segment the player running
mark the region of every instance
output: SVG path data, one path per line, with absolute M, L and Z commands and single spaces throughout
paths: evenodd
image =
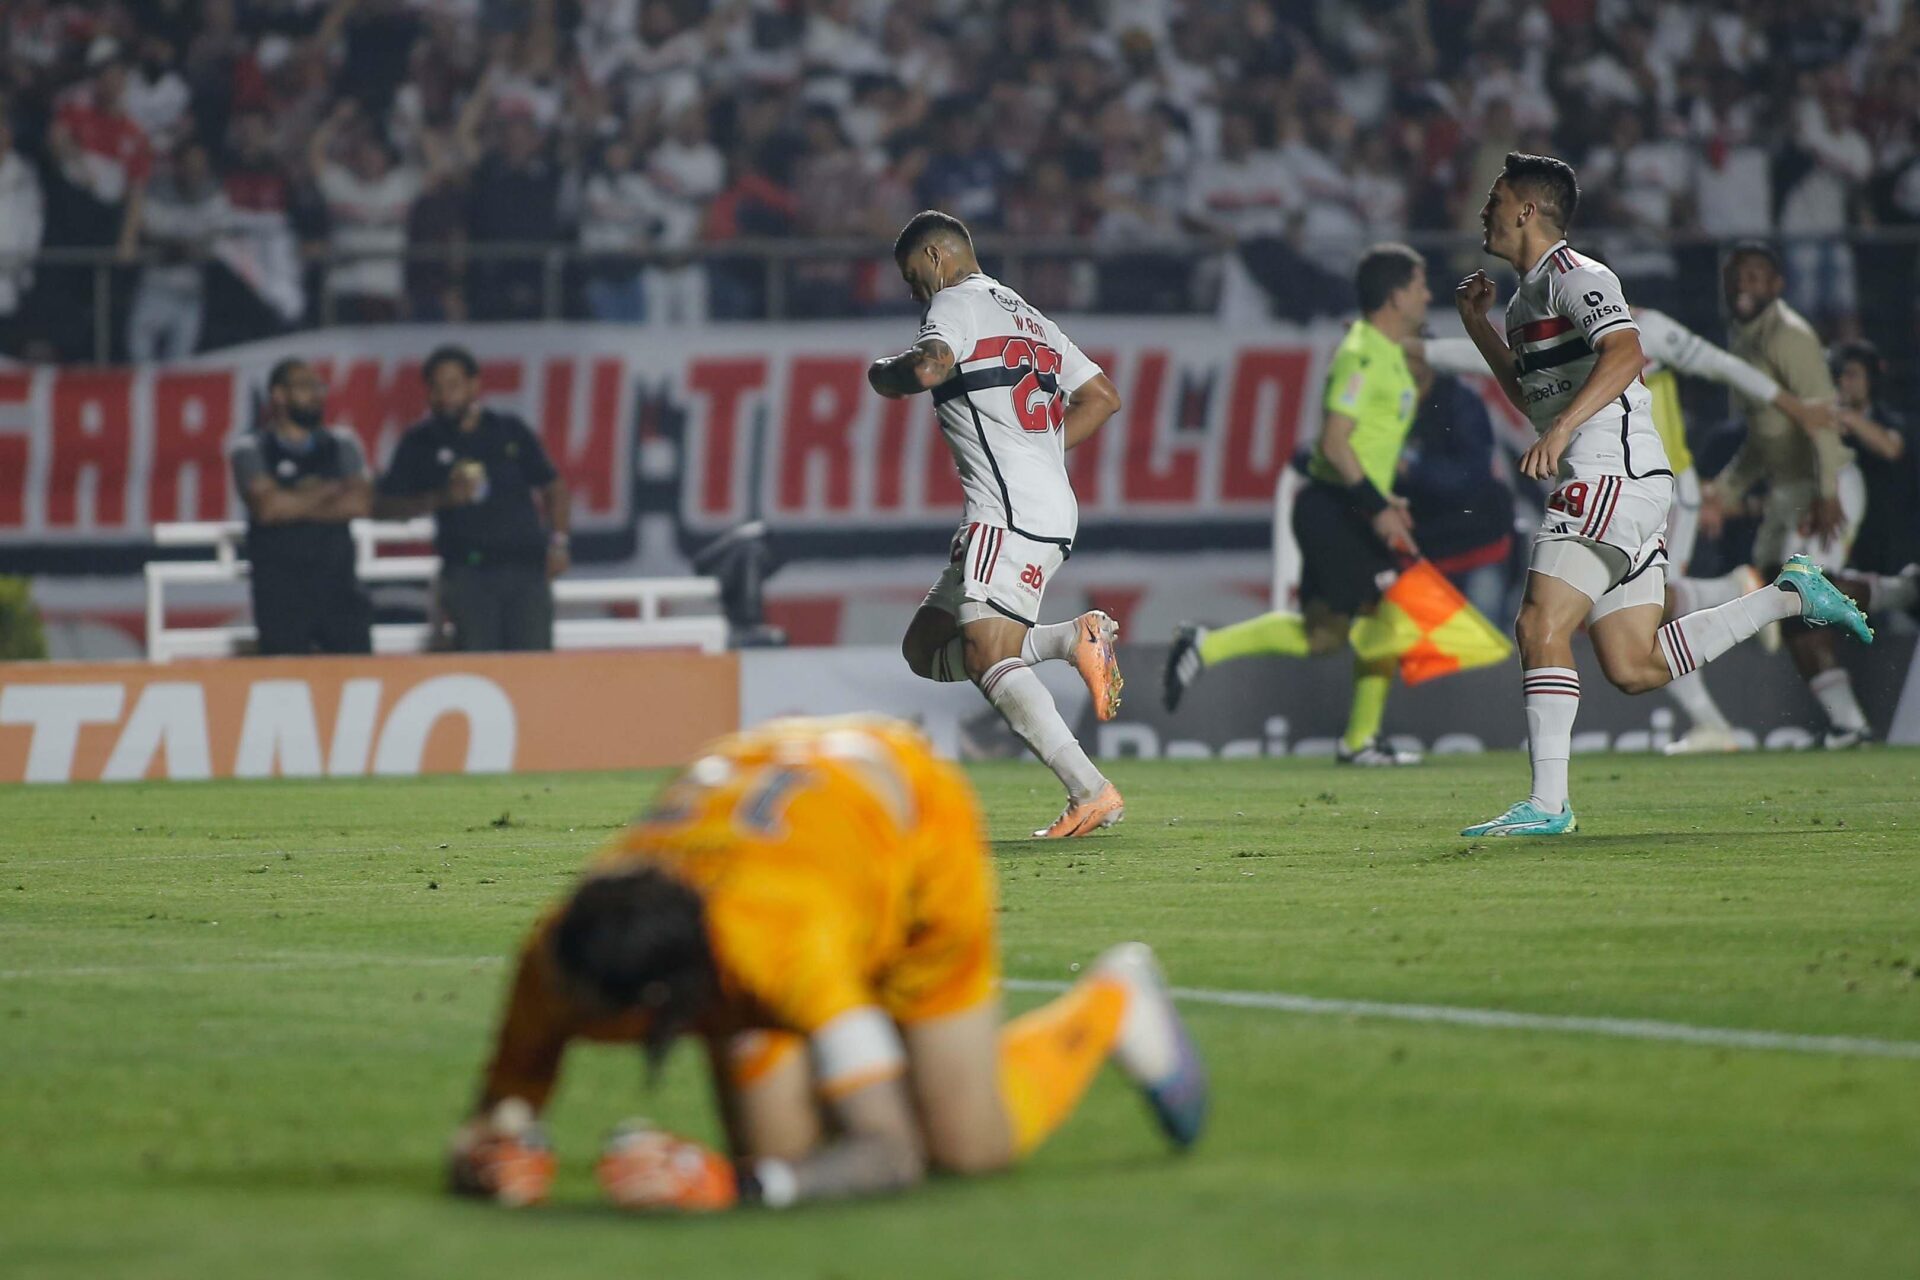
M 1727 386 L 1754 402 L 1770 405 L 1811 432 L 1829 422 L 1825 407 L 1800 400 L 1763 371 L 1710 342 L 1659 310 L 1631 307 L 1647 362 L 1641 375 L 1650 397 L 1652 418 L 1674 475 L 1674 494 L 1665 537 L 1668 565 L 1666 619 L 1726 602 L 1758 587 L 1765 580 L 1748 565 L 1711 579 L 1686 577 L 1697 539 L 1702 488 L 1688 442 L 1677 376 L 1692 376 Z M 1667 755 L 1736 750 L 1730 726 L 1707 690 L 1702 673 L 1695 671 L 1672 681 L 1664 690 L 1689 717 L 1691 730 L 1665 747 Z M 1471 339 L 1410 339 L 1408 350 L 1451 372 L 1485 372 L 1485 362 Z M 1770 627 L 1760 633 L 1763 645 L 1778 632 Z
M 1673 474 L 1652 418 L 1638 329 L 1612 271 L 1573 252 L 1564 236 L 1580 196 L 1573 169 L 1556 158 L 1510 153 L 1482 208 L 1485 251 L 1508 261 L 1522 278 L 1507 307 L 1504 337 L 1487 318 L 1496 287 L 1480 270 L 1460 283 L 1455 300 L 1467 331 L 1511 401 L 1525 412 L 1541 435 L 1519 463 L 1524 475 L 1555 485 L 1534 547 L 1516 635 L 1521 653 L 1532 772 L 1532 794 L 1488 822 L 1465 828 L 1463 836 L 1561 835 L 1577 827 L 1568 794 L 1568 761 L 1580 690 L 1570 642 L 1584 620 L 1607 679 L 1625 693 L 1650 692 L 1710 661 L 1771 622 L 1797 617 L 1816 625 L 1842 624 L 1865 642 L 1872 634 L 1861 611 L 1803 556 L 1788 561 L 1773 584 L 1662 625 L 1666 555 L 1662 540 L 1673 495 Z
M 1368 250 L 1357 267 L 1356 285 L 1361 311 L 1336 350 L 1325 380 L 1323 426 L 1308 467 L 1310 478 L 1293 505 L 1292 528 L 1302 552 L 1301 615 L 1278 610 L 1217 630 L 1184 623 L 1176 630 L 1164 674 L 1164 703 L 1171 712 L 1204 670 L 1226 661 L 1265 655 L 1292 657 L 1330 653 L 1346 645 L 1354 617 L 1371 617 L 1401 557 L 1417 555 L 1408 503 L 1392 494 L 1396 468 L 1414 416 L 1417 388 L 1400 343 L 1419 332 L 1431 298 L 1423 258 L 1404 244 L 1380 244 Z M 1349 724 L 1336 750 L 1339 762 L 1367 766 L 1415 765 L 1421 755 L 1395 747 L 1380 732 L 1396 665 L 1392 658 L 1366 662 L 1356 656 Z
M 868 382 L 881 395 L 896 399 L 930 390 L 966 495 L 964 519 L 950 546 L 950 563 L 926 597 L 903 638 L 903 654 L 914 673 L 937 682 L 973 681 L 1016 733 L 1065 785 L 1069 801 L 1059 818 L 1035 837 L 1077 837 L 1116 823 L 1125 815 L 1121 794 L 1091 762 L 1031 667 L 1045 660 L 1070 660 L 1087 683 L 1098 719 L 1109 720 L 1118 710 L 1122 681 L 1114 651 L 1118 626 L 1098 609 L 1071 621 L 1040 626 L 1037 620 L 1045 587 L 1071 551 L 1079 514 L 1065 466 L 1065 453 L 1093 435 L 1120 407 L 1120 395 L 1105 374 L 1052 322 L 1011 289 L 980 271 L 967 227 L 953 216 L 929 209 L 912 217 L 895 241 L 895 262 L 926 313 L 915 346 L 871 365 Z
M 987 845 L 970 785 L 909 726 L 875 717 L 781 721 L 716 743 L 663 790 L 649 811 L 602 850 L 576 888 L 527 938 L 473 1116 L 456 1134 L 449 1161 L 453 1189 L 515 1205 L 544 1199 L 556 1164 L 539 1125 L 569 1046 L 579 1039 L 637 1043 L 655 1065 L 682 1034 L 705 1041 L 731 1158 L 648 1125 L 617 1130 L 596 1170 L 613 1202 L 634 1209 L 709 1210 L 754 1203 L 774 1206 L 891 1191 L 920 1181 L 929 1165 L 959 1174 L 997 1171 L 1028 1155 L 1070 1115 L 1101 1064 L 1110 1059 L 1141 1089 L 1169 1140 L 1182 1149 L 1200 1137 L 1208 1104 L 1207 1078 L 1150 950 L 1137 942 L 1109 949 L 1067 993 L 1003 1026 L 998 986 L 994 883 Z

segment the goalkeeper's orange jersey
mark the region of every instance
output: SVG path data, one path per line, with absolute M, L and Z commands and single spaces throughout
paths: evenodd
M 997 981 L 993 882 L 977 806 L 963 774 L 933 755 L 923 737 L 902 723 L 866 717 L 779 722 L 722 740 L 668 784 L 649 811 L 609 842 L 588 869 L 590 875 L 645 863 L 662 868 L 700 893 L 725 1005 L 714 1026 L 723 1033 L 755 1029 L 813 1035 L 851 1011 L 876 1008 L 901 1024 L 969 1009 L 992 995 Z M 540 1107 L 549 1093 L 567 1039 L 638 1039 L 644 1029 L 637 1017 L 595 1020 L 578 1009 L 559 987 L 549 944 L 556 911 L 539 924 L 525 948 L 483 1102 L 517 1095 Z

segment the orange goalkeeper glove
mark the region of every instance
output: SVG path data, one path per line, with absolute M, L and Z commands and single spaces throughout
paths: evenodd
M 511 1098 L 497 1106 L 490 1116 L 469 1121 L 456 1132 L 449 1154 L 449 1187 L 457 1194 L 489 1199 L 508 1207 L 530 1206 L 545 1201 L 556 1173 L 556 1160 L 545 1132 L 524 1102 Z
M 597 1178 L 611 1202 L 624 1209 L 707 1212 L 731 1208 L 740 1201 L 740 1185 L 733 1166 L 723 1157 L 700 1144 L 656 1128 L 646 1121 L 630 1121 L 616 1129 L 610 1136 L 596 1168 Z

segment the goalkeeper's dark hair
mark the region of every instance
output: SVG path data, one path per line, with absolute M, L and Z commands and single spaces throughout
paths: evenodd
M 1574 170 L 1566 162 L 1554 157 L 1510 151 L 1505 157 L 1503 178 L 1516 193 L 1533 202 L 1544 218 L 1563 231 L 1571 225 L 1576 212 L 1580 194 Z
M 693 889 L 655 868 L 643 868 L 619 874 L 592 876 L 581 884 L 561 914 L 553 935 L 554 956 L 568 984 L 604 1007 L 621 1013 L 639 1011 L 649 1016 L 644 1046 L 649 1062 L 657 1068 L 675 1037 L 690 1027 L 718 996 L 717 976 L 706 931 L 703 901 Z
M 1360 312 L 1370 314 L 1385 306 L 1393 293 L 1411 283 L 1425 267 L 1424 258 L 1410 246 L 1395 241 L 1372 246 L 1364 254 L 1358 264 L 1355 280 Z
M 955 238 L 971 252 L 973 246 L 970 231 L 960 219 L 943 211 L 928 209 L 915 214 L 905 225 L 896 239 L 894 253 L 896 261 L 904 260 L 931 240 L 942 237 Z

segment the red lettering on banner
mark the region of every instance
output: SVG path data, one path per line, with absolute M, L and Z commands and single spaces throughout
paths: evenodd
M 1284 350 L 1248 350 L 1236 362 L 1229 401 L 1225 454 L 1221 474 L 1221 497 L 1225 500 L 1251 500 L 1271 503 L 1280 470 L 1288 463 L 1299 434 L 1299 418 L 1311 352 L 1303 347 Z
M 27 474 L 31 440 L 24 434 L 7 432 L 0 435 L 0 528 L 17 529 L 24 527 Z M 19 406 L 29 403 L 35 375 L 25 372 L 0 373 L 0 406 Z
M 125 369 L 104 370 L 60 370 L 55 376 L 51 411 L 52 447 L 45 518 L 48 527 L 80 525 L 80 493 L 83 477 L 93 476 L 92 528 L 112 529 L 126 525 L 127 483 L 130 461 L 130 406 L 131 374 Z
M 1067 454 L 1070 483 L 1083 508 L 1096 508 L 1104 499 L 1103 473 L 1100 466 L 1107 440 L 1120 426 L 1110 419 L 1105 425 Z M 1117 380 L 1115 355 L 1109 351 L 1084 353 L 1112 380 Z
M 315 361 L 316 371 L 327 385 L 327 417 L 331 423 L 348 425 L 360 439 L 371 467 L 378 468 L 389 453 L 382 445 L 424 417 L 427 411 L 425 387 L 417 364 L 396 362 L 389 368 L 383 360 L 353 360 L 340 369 L 325 361 Z
M 615 513 L 618 471 L 615 459 L 621 371 L 619 360 L 601 359 L 591 364 L 586 431 L 581 443 L 575 445 L 573 402 L 575 363 L 570 358 L 546 361 L 542 377 L 543 392 L 539 431 L 542 442 L 580 511 L 608 516 Z
M 797 512 L 809 509 L 810 474 L 816 455 L 825 461 L 824 507 L 830 512 L 845 513 L 852 504 L 853 476 L 852 434 L 865 396 L 864 362 L 857 358 L 798 357 L 790 364 L 783 445 L 779 462 L 778 504 L 783 511 Z
M 1155 460 L 1168 355 L 1164 350 L 1142 351 L 1137 372 L 1125 401 L 1128 407 L 1123 491 L 1127 502 L 1193 503 L 1197 498 L 1198 457 L 1190 447 L 1174 445 L 1167 463 L 1160 464 Z
M 153 447 L 148 483 L 148 516 L 154 521 L 223 519 L 227 513 L 228 469 L 225 458 L 225 442 L 232 426 L 233 374 L 228 369 L 190 372 L 158 372 L 153 380 Z M 180 510 L 182 471 L 192 467 L 196 478 L 194 507 L 190 510 Z
M 481 361 L 479 368 L 479 395 L 484 398 L 500 397 L 505 398 L 518 397 L 523 385 L 523 364 L 521 358 Z
M 915 411 L 919 404 L 916 397 L 883 400 L 877 441 L 873 506 L 876 511 L 897 511 L 903 506 L 906 478 L 906 464 L 912 432 L 918 428 Z
M 734 492 L 742 400 L 765 385 L 768 365 L 763 356 L 694 360 L 688 370 L 688 387 L 707 400 L 703 431 L 702 482 L 699 497 L 701 515 L 725 516 L 745 507 Z

